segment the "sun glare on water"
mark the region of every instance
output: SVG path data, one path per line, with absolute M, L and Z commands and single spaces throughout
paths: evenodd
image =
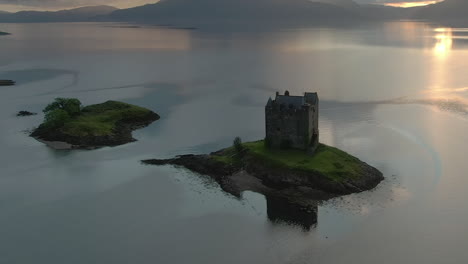
M 443 1 L 441 0 L 434 0 L 430 1 L 426 1 L 410 2 L 405 2 L 387 3 L 383 5 L 394 7 L 406 8 L 415 7 L 424 6 L 438 3 Z
M 439 28 L 435 29 L 436 35 L 435 34 L 436 43 L 433 49 L 435 55 L 440 58 L 446 58 L 449 53 L 452 49 L 453 44 L 453 40 L 452 29 L 448 28 Z

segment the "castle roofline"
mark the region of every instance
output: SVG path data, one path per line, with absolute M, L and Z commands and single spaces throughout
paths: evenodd
M 293 96 L 281 95 L 277 95 L 275 99 L 276 103 L 286 105 L 284 106 L 289 106 L 291 105 L 296 108 L 298 108 L 302 107 L 305 103 L 305 98 L 302 96 Z
M 277 91 L 274 101 L 270 97 L 269 99 L 266 106 L 270 107 L 275 104 L 276 105 L 283 105 L 287 107 L 291 107 L 297 109 L 298 109 L 304 106 L 309 105 L 313 106 L 317 105 L 319 100 L 318 98 L 318 94 L 315 92 L 307 92 L 302 96 L 291 96 L 287 90 L 284 95 L 280 95 Z

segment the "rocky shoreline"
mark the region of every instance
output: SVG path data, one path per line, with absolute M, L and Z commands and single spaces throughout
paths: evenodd
M 55 149 L 94 149 L 107 146 L 117 146 L 136 141 L 132 135 L 132 131 L 143 128 L 160 119 L 159 115 L 153 112 L 149 112 L 146 116 L 138 119 L 126 120 L 119 122 L 111 135 L 99 136 L 83 136 L 81 137 L 68 135 L 59 130 L 50 130 L 40 126 L 33 131 L 30 136 L 42 142 Z
M 255 157 L 247 152 L 238 163 L 230 164 L 218 160 L 214 157 L 221 155 L 224 150 L 207 155 L 184 155 L 171 159 L 153 159 L 141 161 L 145 164 L 154 165 L 173 165 L 179 167 L 183 167 L 200 174 L 209 176 L 217 182 L 223 190 L 237 197 L 241 197 L 242 192 L 248 190 L 258 192 L 270 197 L 276 197 L 285 198 L 297 204 L 301 204 L 305 206 L 311 204 L 316 205 L 316 200 L 325 200 L 344 195 L 366 191 L 375 188 L 384 178 L 380 171 L 364 162 L 360 161 L 361 176 L 356 179 L 347 179 L 343 181 L 334 181 L 322 173 L 318 172 L 307 172 L 289 168 L 273 166 Z

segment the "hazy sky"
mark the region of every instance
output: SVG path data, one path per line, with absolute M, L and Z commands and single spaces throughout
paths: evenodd
M 31 10 L 53 10 L 83 6 L 90 5 L 110 5 L 121 8 L 125 8 L 144 4 L 157 2 L 157 0 L 0 0 L 0 10 L 8 11 Z M 379 3 L 404 2 L 416 2 L 429 1 L 427 0 L 355 0 L 355 2 L 362 3 Z M 328 0 L 318 0 L 324 2 Z

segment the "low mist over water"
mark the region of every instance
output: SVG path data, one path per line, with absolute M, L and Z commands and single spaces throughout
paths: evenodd
M 389 22 L 346 28 L 304 28 L 292 30 L 224 32 L 111 23 L 19 24 L 0 24 L 0 30 L 13 34 L 0 37 L 0 79 L 16 80 L 16 86 L 0 87 L 0 118 L 3 128 L 0 132 L 0 263 L 78 263 L 369 263 L 463 263 L 467 258 L 468 231 L 464 219 L 468 218 L 467 165 L 465 155 L 468 139 L 468 29 L 439 27 L 417 22 Z M 140 159 L 167 158 L 186 153 L 207 153 L 230 145 L 237 135 L 245 141 L 261 139 L 265 136 L 264 107 L 269 97 L 285 90 L 297 94 L 316 91 L 320 97 L 320 138 L 323 143 L 340 148 L 381 170 L 387 179 L 374 190 L 319 203 L 314 210 L 304 213 L 282 201 L 245 191 L 241 200 L 228 195 L 209 179 L 180 168 L 141 165 Z M 20 118 L 14 116 L 20 110 L 39 112 L 56 97 L 75 97 L 87 105 L 110 100 L 118 100 L 149 108 L 161 116 L 160 120 L 134 133 L 137 142 L 117 147 L 86 151 L 56 151 L 29 137 L 27 132 L 41 123 L 43 115 Z M 307 227 L 285 224 L 284 213 Z

